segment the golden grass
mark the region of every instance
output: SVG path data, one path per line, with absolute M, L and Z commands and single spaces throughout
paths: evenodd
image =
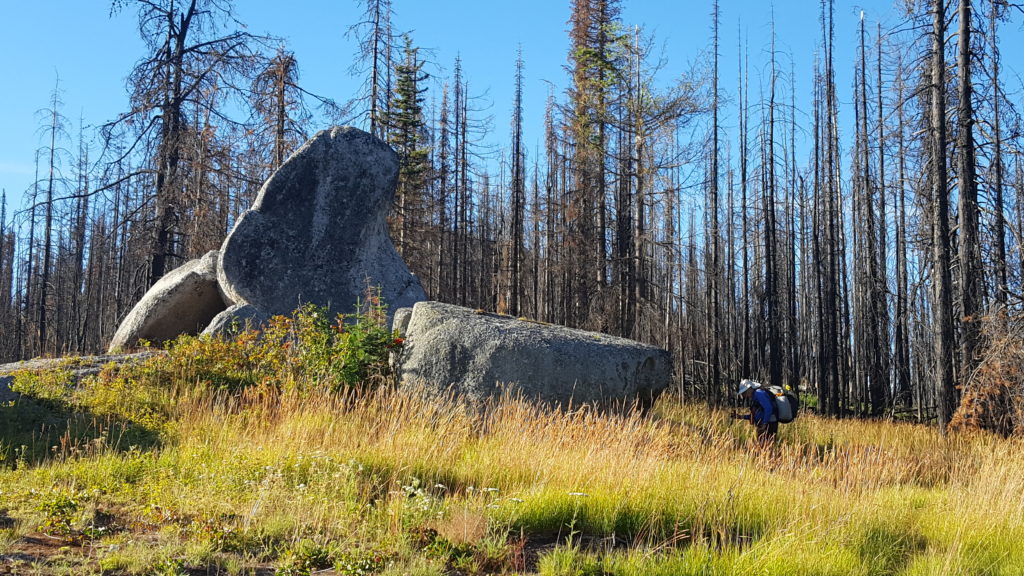
M 113 450 L 0 473 L 4 504 L 27 525 L 38 524 L 37 501 L 55 493 L 83 494 L 102 505 L 127 510 L 132 522 L 177 530 L 166 546 L 182 548 L 182 542 L 206 543 L 207 559 L 236 549 L 271 563 L 277 551 L 307 539 L 345 549 L 373 549 L 388 556 L 392 566 L 424 566 L 424 574 L 466 559 L 437 562 L 421 554 L 426 532 L 432 531 L 457 548 L 478 544 L 496 535 L 564 543 L 561 554 L 533 567 L 542 573 L 574 573 L 592 564 L 609 573 L 749 573 L 771 565 L 770 574 L 1024 574 L 1024 476 L 1018 471 L 1024 452 L 1023 443 L 978 433 L 944 437 L 931 428 L 902 423 L 823 419 L 807 414 L 782 430 L 779 444 L 770 450 L 749 443 L 749 425 L 720 412 L 663 399 L 650 416 L 605 414 L 585 409 L 567 414 L 508 397 L 484 411 L 469 410 L 448 398 L 435 398 L 416 391 L 383 389 L 359 394 L 283 393 L 272 387 L 254 387 L 237 395 L 176 392 L 165 447 L 154 452 Z M 122 558 L 120 566 L 142 565 Z

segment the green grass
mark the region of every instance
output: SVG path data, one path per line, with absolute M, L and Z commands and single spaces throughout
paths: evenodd
M 300 360 L 304 339 L 236 340 L 182 339 L 164 356 L 69 387 L 65 374 L 23 375 L 16 385 L 23 397 L 0 410 L 1 436 L 9 454 L 0 474 L 0 564 L 28 574 L 306 574 L 327 568 L 339 574 L 476 574 L 613 575 L 702 574 L 843 575 L 1024 574 L 1024 481 L 1018 467 L 1024 452 L 1021 442 L 980 434 L 943 437 L 931 429 L 910 424 L 821 419 L 807 414 L 782 430 L 778 448 L 770 452 L 749 444 L 750 426 L 713 411 L 663 398 L 650 416 L 556 412 L 510 397 L 485 413 L 470 412 L 451 402 L 385 386 L 350 386 L 324 367 L 349 350 L 319 340 L 317 356 Z

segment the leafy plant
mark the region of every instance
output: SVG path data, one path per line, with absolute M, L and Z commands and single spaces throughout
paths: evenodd
M 364 576 L 381 572 L 386 568 L 388 557 L 383 553 L 372 550 L 350 550 L 339 553 L 334 563 L 334 570 L 339 574 L 347 576 Z
M 66 402 L 71 393 L 73 380 L 71 370 L 61 367 L 48 370 L 20 370 L 14 373 L 14 379 L 10 386 L 12 391 L 25 396 L 30 396 L 41 402 L 52 403 Z
M 307 576 L 314 571 L 330 567 L 333 563 L 332 554 L 328 548 L 310 540 L 302 540 L 294 547 L 289 549 L 281 556 L 278 567 L 274 573 L 278 576 Z
M 180 560 L 176 559 L 165 559 L 155 566 L 153 568 L 155 576 L 187 576 L 188 572 L 185 567 L 184 563 Z
M 386 306 L 378 295 L 370 295 L 366 303 L 358 302 L 355 313 L 338 315 L 332 323 L 326 309 L 309 303 L 295 312 L 293 325 L 294 347 L 284 347 L 295 356 L 305 377 L 335 390 L 346 387 L 379 385 L 388 381 L 390 373 L 388 358 L 392 350 L 402 344 L 402 340 L 386 329 Z
M 193 520 L 188 527 L 189 532 L 203 541 L 207 542 L 217 550 L 237 551 L 241 549 L 241 537 L 234 524 L 234 518 L 226 513 L 217 515 L 205 515 Z
M 311 304 L 302 305 L 290 316 L 275 316 L 260 330 L 246 330 L 234 337 L 182 336 L 168 345 L 168 354 L 103 378 L 107 386 L 122 378 L 122 387 L 131 388 L 125 382 L 140 381 L 149 383 L 158 388 L 166 388 L 168 381 L 188 385 L 200 384 L 214 390 L 235 391 L 257 385 L 269 385 L 284 389 L 325 389 L 336 391 L 343 389 L 376 387 L 390 380 L 389 354 L 402 345 L 402 340 L 386 329 L 386 306 L 378 295 L 372 293 L 366 301 L 357 303 L 355 312 L 331 317 L 327 308 Z
M 93 503 L 89 503 L 84 500 L 88 496 L 58 492 L 38 505 L 38 510 L 44 513 L 43 521 L 37 526 L 37 530 L 52 537 L 58 537 L 73 542 L 81 543 L 87 541 L 99 539 L 109 533 L 113 520 L 113 516 L 101 510 Z
M 400 515 L 403 527 L 407 529 L 418 529 L 442 517 L 444 513 L 444 500 L 436 493 L 436 489 L 432 489 L 424 485 L 419 478 L 414 477 L 401 486 L 403 498 L 401 502 Z
M 52 498 L 41 503 L 38 509 L 45 514 L 44 519 L 37 529 L 42 533 L 53 536 L 68 537 L 72 535 L 73 528 L 80 505 L 78 500 L 67 494 L 57 493 Z

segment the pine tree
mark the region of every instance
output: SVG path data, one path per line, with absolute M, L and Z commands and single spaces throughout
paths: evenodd
M 413 263 L 418 261 L 414 256 L 415 250 L 417 218 L 421 212 L 429 171 L 429 148 L 427 147 L 422 95 L 427 90 L 423 84 L 429 77 L 423 70 L 424 62 L 419 59 L 419 49 L 413 45 L 411 38 L 407 33 L 403 38 L 403 60 L 395 69 L 396 79 L 392 107 L 387 116 L 389 142 L 399 156 L 399 173 L 392 233 L 397 240 L 397 250 Z
M 392 23 L 393 12 L 391 0 L 356 0 L 364 6 L 363 20 L 350 27 L 347 34 L 357 36 L 359 45 L 357 57 L 350 71 L 354 75 L 366 74 L 363 88 L 362 105 L 368 118 L 369 132 L 382 139 L 386 138 L 386 133 L 393 89 L 393 55 L 395 50 Z M 358 103 L 358 99 L 347 106 L 350 108 Z
M 722 381 L 721 348 L 722 328 L 721 324 L 720 303 L 722 299 L 721 282 L 719 211 L 719 182 L 720 178 L 719 159 L 719 100 L 718 96 L 719 64 L 719 6 L 717 0 L 713 3 L 713 43 L 712 98 L 711 110 L 712 118 L 710 160 L 707 189 L 707 214 L 705 280 L 706 289 L 705 300 L 705 310 L 707 341 L 707 358 L 709 369 L 709 390 L 714 391 L 714 402 L 724 401 L 728 396 Z
M 572 161 L 572 184 L 568 209 L 572 271 L 572 306 L 571 323 L 581 325 L 605 321 L 604 314 L 592 314 L 593 298 L 604 288 L 607 278 L 607 211 L 606 207 L 608 139 L 611 91 L 620 67 L 614 47 L 614 32 L 618 25 L 619 8 L 617 0 L 573 0 L 570 37 L 572 45 L 569 57 L 572 73 L 568 118 L 573 148 Z
M 956 169 L 959 206 L 958 213 L 958 260 L 960 299 L 960 341 L 959 384 L 963 389 L 967 386 L 975 367 L 980 344 L 980 325 L 983 307 L 985 276 L 982 259 L 979 218 L 977 162 L 975 149 L 974 126 L 976 122 L 973 99 L 972 52 L 972 20 L 971 1 L 960 0 L 957 13 L 959 22 L 957 37 L 957 118 Z

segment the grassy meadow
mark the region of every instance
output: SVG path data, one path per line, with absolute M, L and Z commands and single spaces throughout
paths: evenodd
M 751 444 L 751 426 L 721 412 L 663 397 L 648 416 L 552 410 L 510 397 L 479 411 L 411 389 L 386 386 L 386 352 L 401 343 L 374 329 L 330 326 L 314 314 L 281 321 L 260 339 L 248 333 L 235 340 L 182 338 L 163 355 L 70 385 L 67 371 L 19 375 L 14 388 L 23 396 L 0 411 L 0 574 L 341 574 L 348 575 L 539 574 L 547 576 L 632 575 L 1024 575 L 1024 443 L 982 434 L 940 435 L 932 428 L 902 423 L 823 419 L 807 414 L 781 429 L 779 444 L 770 451 Z

